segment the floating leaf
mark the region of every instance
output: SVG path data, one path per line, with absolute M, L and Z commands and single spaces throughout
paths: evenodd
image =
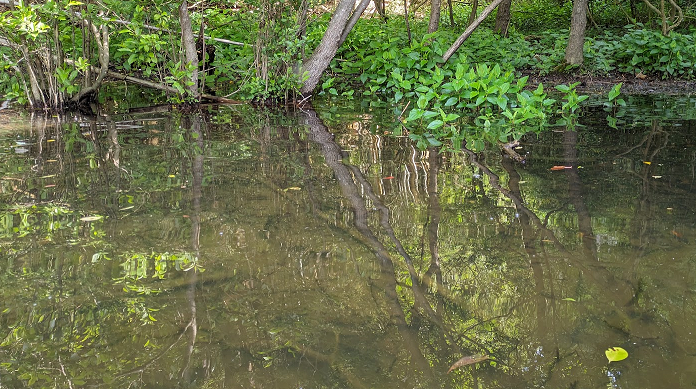
M 490 359 L 489 355 L 481 354 L 476 354 L 478 355 L 466 356 L 462 358 L 453 364 L 450 368 L 447 373 L 449 373 L 453 370 L 460 367 L 484 361 Z
M 625 359 L 628 357 L 628 353 L 625 349 L 618 347 L 611 347 L 605 351 L 605 354 L 609 362 L 616 361 L 620 361 Z
M 99 220 L 103 218 L 103 216 L 88 216 L 80 218 L 81 221 L 85 221 L 87 222 Z

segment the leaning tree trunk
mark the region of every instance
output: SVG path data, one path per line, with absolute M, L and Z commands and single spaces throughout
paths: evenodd
M 357 22 L 360 18 L 362 14 L 369 5 L 372 0 L 361 0 L 361 1 L 353 13 L 351 17 L 347 23 L 342 34 L 338 47 L 340 47 L 346 39 L 348 35 Z
M 499 6 L 497 12 L 495 23 L 494 31 L 505 38 L 508 34 L 508 30 L 511 18 L 510 12 L 511 6 L 511 0 L 504 0 Z
M 179 8 L 179 14 L 182 38 L 182 44 L 184 51 L 185 58 L 184 59 L 185 66 L 190 65 L 191 72 L 189 75 L 187 90 L 190 97 L 197 101 L 201 98 L 198 91 L 198 68 L 199 64 L 194 35 L 193 35 L 191 22 L 188 11 L 187 1 L 183 0 Z
M 570 32 L 568 43 L 565 54 L 565 60 L 568 65 L 581 65 L 583 62 L 583 49 L 587 18 L 588 0 L 574 0 L 573 5 Z
M 450 58 L 459 48 L 464 42 L 474 31 L 492 12 L 503 0 L 495 0 L 487 7 L 486 7 L 476 20 L 473 21 L 467 28 L 455 41 L 452 45 L 443 55 L 443 64 L 447 62 Z
M 299 76 L 308 75 L 300 91 L 303 96 L 310 95 L 317 85 L 324 70 L 328 67 L 336 52 L 339 46 L 340 39 L 343 34 L 352 11 L 355 4 L 355 0 L 341 0 L 336 8 L 326 31 L 320 43 L 311 56 L 303 64 L 299 71 Z
M 428 33 L 433 33 L 437 31 L 439 27 L 439 23 L 441 12 L 441 0 L 431 0 L 431 10 L 428 28 Z

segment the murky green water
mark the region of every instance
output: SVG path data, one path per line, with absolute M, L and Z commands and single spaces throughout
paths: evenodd
M 615 130 L 608 127 L 603 116 L 585 116 L 578 131 L 557 130 L 524 139 L 517 152 L 527 158 L 521 165 L 494 148 L 477 155 L 417 151 L 408 139 L 381 135 L 395 119 L 359 108 L 358 113 L 337 109 L 281 114 L 236 107 L 212 108 L 202 115 L 147 113 L 94 118 L 3 119 L 0 142 L 0 387 L 226 388 L 688 388 L 696 386 L 696 202 L 693 195 L 696 184 L 696 99 L 635 99 Z M 446 372 L 459 358 L 481 353 L 490 359 Z M 630 355 L 623 361 L 608 363 L 605 349 L 623 347 Z

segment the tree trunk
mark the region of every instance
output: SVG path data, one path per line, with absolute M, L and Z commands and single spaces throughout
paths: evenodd
M 407 31 L 407 32 L 409 44 L 410 46 L 412 39 L 409 21 L 408 6 L 408 0 L 404 0 L 403 5 L 404 3 L 404 16 L 405 24 Z
M 508 34 L 508 30 L 511 18 L 510 12 L 511 4 L 511 0 L 503 0 L 503 1 L 498 8 L 495 24 L 494 31 L 505 38 Z
M 198 83 L 198 59 L 194 36 L 192 30 L 191 22 L 188 11 L 187 1 L 183 0 L 179 8 L 179 14 L 181 30 L 182 44 L 184 51 L 185 58 L 184 56 L 185 67 L 190 66 L 191 74 L 190 72 L 187 88 L 186 88 L 190 97 L 197 101 L 199 100 Z
M 472 2 L 470 15 L 469 16 L 468 25 L 471 26 L 474 22 L 476 18 L 477 10 L 479 2 L 478 0 L 473 0 Z
M 352 11 L 355 4 L 355 0 L 341 0 L 336 8 L 326 31 L 320 43 L 311 56 L 304 63 L 298 72 L 301 77 L 306 73 L 308 77 L 299 92 L 304 96 L 310 95 L 317 85 L 323 72 L 327 68 L 334 56 L 339 46 L 340 39 L 343 34 Z
M 83 98 L 96 92 L 102 83 L 107 74 L 110 59 L 109 46 L 109 33 L 107 25 L 105 24 L 98 28 L 93 22 L 87 20 L 83 20 L 83 24 L 85 28 L 88 28 L 94 37 L 97 46 L 98 58 L 100 66 L 96 80 L 93 82 L 89 81 L 89 86 L 82 88 L 79 93 L 72 98 L 73 103 L 79 103 Z
M 431 0 L 431 10 L 429 23 L 428 28 L 428 34 L 433 33 L 437 31 L 439 27 L 439 23 L 441 12 L 441 0 Z
M 452 45 L 443 55 L 443 63 L 446 63 L 449 59 L 464 42 L 483 21 L 503 0 L 495 0 L 487 7 L 484 10 L 478 18 L 474 21 L 470 25 L 465 31 Z
M 346 39 L 348 35 L 355 25 L 360 18 L 362 14 L 369 5 L 372 0 L 362 0 L 354 11 L 345 28 L 341 37 L 338 47 L 340 47 Z
M 574 0 L 572 14 L 569 39 L 565 54 L 565 60 L 568 65 L 581 65 L 583 62 L 583 51 L 584 39 L 587 21 L 587 16 L 588 0 Z

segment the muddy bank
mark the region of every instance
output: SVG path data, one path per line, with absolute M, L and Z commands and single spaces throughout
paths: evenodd
M 690 80 L 664 80 L 650 76 L 640 75 L 638 77 L 628 74 L 619 73 L 601 77 L 588 75 L 574 74 L 553 74 L 541 76 L 535 73 L 523 71 L 523 75 L 529 76 L 529 83 L 527 84 L 537 86 L 540 82 L 547 86 L 580 82 L 577 88 L 578 91 L 584 93 L 607 93 L 615 84 L 622 83 L 621 93 L 632 94 L 656 94 L 679 95 L 696 95 L 696 81 Z

